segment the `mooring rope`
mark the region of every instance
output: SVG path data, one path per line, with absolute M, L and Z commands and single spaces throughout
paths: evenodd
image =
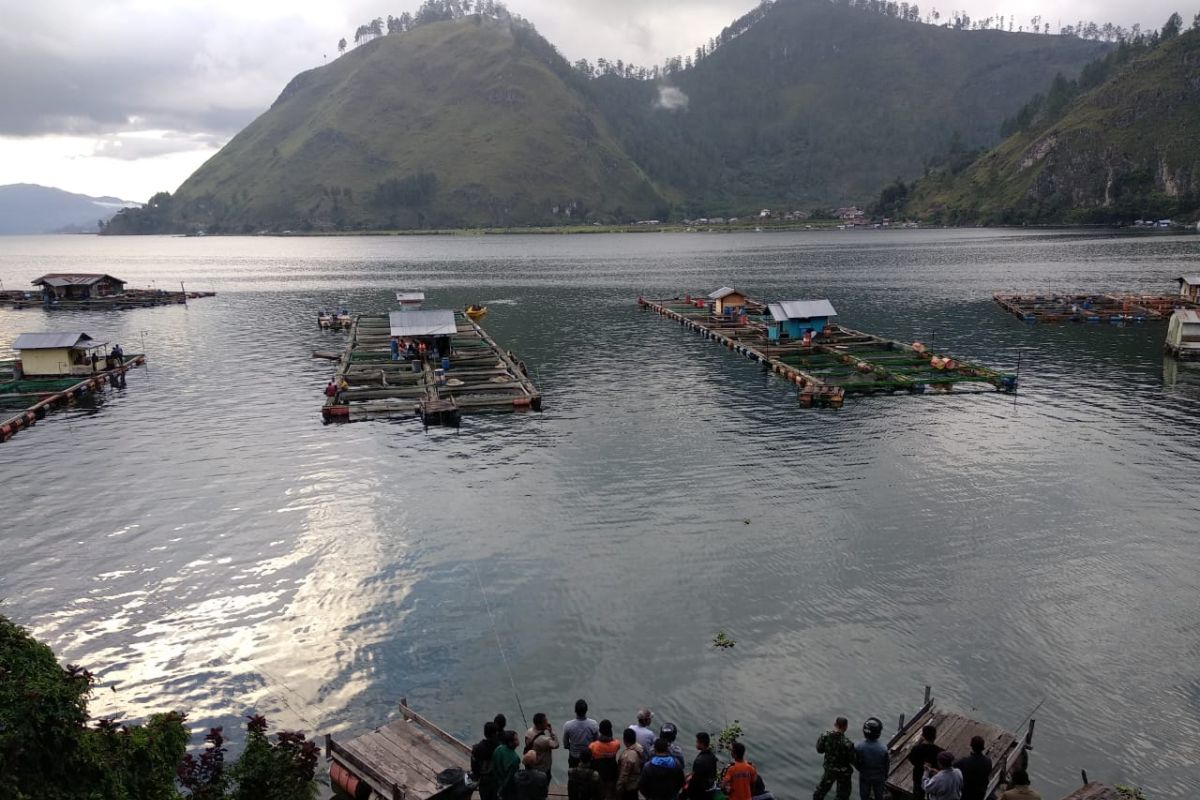
M 476 566 L 472 563 L 471 568 L 475 576 L 487 609 L 496 643 L 507 672 L 515 699 L 525 727 L 529 728 L 529 724 L 524 711 L 515 682 L 513 674 L 498 632 L 493 612 L 486 589 L 481 580 Z

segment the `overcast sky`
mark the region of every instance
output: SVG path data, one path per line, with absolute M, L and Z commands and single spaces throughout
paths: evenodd
M 415 10 L 420 0 L 16 0 L 7 3 L 0 32 L 0 184 L 28 181 L 79 192 L 142 201 L 157 190 L 172 190 L 230 137 L 266 109 L 293 75 L 336 55 L 336 41 L 370 18 Z M 756 0 L 510 0 L 508 7 L 529 20 L 570 59 L 603 57 L 649 64 L 689 51 L 756 4 Z M 946 15 L 962 9 L 974 17 L 1013 13 L 1019 22 L 1039 13 L 1053 27 L 1080 19 L 1158 27 L 1176 9 L 1190 22 L 1193 11 L 1172 0 L 1148 0 L 1135 4 L 1110 0 L 989 2 L 985 0 L 956 0 L 929 5 Z

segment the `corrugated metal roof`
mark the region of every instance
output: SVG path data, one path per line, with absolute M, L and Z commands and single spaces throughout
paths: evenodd
M 72 348 L 77 345 L 89 347 L 96 346 L 103 343 L 94 341 L 90 336 L 82 332 L 41 332 L 37 333 L 23 333 L 19 335 L 12 345 L 13 350 L 26 350 Z
M 828 300 L 824 299 L 817 300 L 793 300 L 770 303 L 768 307 L 773 319 L 781 322 L 790 319 L 804 319 L 818 317 L 829 317 L 836 316 L 837 312 Z
M 40 285 L 45 284 L 57 287 L 72 285 L 92 285 L 106 279 L 121 283 L 126 282 L 107 274 L 79 273 L 49 273 L 30 282 L 34 285 Z
M 453 310 L 415 310 L 413 311 L 394 311 L 389 314 L 390 336 L 411 337 L 452 335 L 458 331 Z
M 397 291 L 396 294 L 396 300 L 402 303 L 409 302 L 422 302 L 426 299 L 424 292 L 419 291 L 401 292 Z
M 742 294 L 732 287 L 723 287 L 708 295 L 708 299 L 717 300 L 732 294 Z
M 1174 312 L 1174 315 L 1178 317 L 1183 324 L 1200 324 L 1200 311 L 1189 309 L 1182 309 Z
M 1200 275 L 1192 275 L 1188 276 L 1183 276 L 1177 279 L 1178 281 L 1183 283 L 1187 285 L 1200 285 Z

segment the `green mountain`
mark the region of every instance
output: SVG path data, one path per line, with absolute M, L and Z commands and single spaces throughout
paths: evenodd
M 659 185 L 671 187 L 693 212 L 734 212 L 767 207 L 803 208 L 860 203 L 876 194 L 885 180 L 920 175 L 926 161 L 945 150 L 955 132 L 970 146 L 996 143 L 1000 124 L 1060 72 L 1072 75 L 1111 46 L 1071 37 L 948 28 L 923 24 L 870 10 L 864 2 L 855 7 L 826 0 L 778 0 L 740 35 L 669 80 L 689 98 L 686 110 L 670 113 L 654 107 L 659 87 L 646 82 L 601 78 L 595 87 L 627 150 Z
M 537 33 L 519 23 L 474 17 L 419 26 L 399 36 L 383 36 L 354 49 L 327 66 L 302 73 L 292 80 L 269 110 L 253 122 L 187 180 L 170 201 L 177 222 L 218 230 L 247 231 L 270 227 L 432 227 L 550 223 L 574 218 L 648 216 L 665 204 L 649 180 L 621 147 L 569 67 Z
M 1195 219 L 1200 212 L 1200 109 L 1200 29 L 1178 34 L 1170 22 L 1162 34 L 1127 45 L 1086 70 L 1079 86 L 1062 79 L 1027 107 L 1010 126 L 1018 128 L 1012 135 L 960 171 L 941 170 L 917 182 L 900 212 L 906 216 L 953 224 L 1096 223 L 1131 222 L 1139 218 Z
M 780 0 L 765 2 L 690 57 L 647 70 L 626 65 L 570 65 L 527 22 L 505 15 L 465 14 L 453 3 L 428 0 L 413 22 L 359 46 L 328 65 L 299 74 L 268 109 L 187 180 L 174 195 L 157 194 L 144 210 L 119 213 L 107 227 L 110 234 L 202 229 L 228 231 L 531 225 L 740 213 L 765 207 L 794 209 L 864 202 L 889 178 L 917 176 L 954 135 L 971 145 L 994 143 L 999 125 L 1059 72 L 1072 75 L 1112 45 L 1070 37 L 922 25 L 916 6 L 876 1 Z

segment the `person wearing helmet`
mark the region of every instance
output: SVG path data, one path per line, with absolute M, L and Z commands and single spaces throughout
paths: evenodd
M 859 773 L 860 796 L 861 800 L 883 800 L 885 783 L 889 772 L 889 756 L 886 746 L 879 741 L 883 730 L 882 722 L 878 718 L 872 717 L 864 722 L 862 731 L 865 738 L 855 745 L 855 765 Z
M 668 752 L 678 763 L 681 769 L 685 767 L 684 755 L 681 747 L 676 743 L 677 733 L 677 727 L 672 723 L 667 722 L 661 726 L 659 736 L 668 743 Z

